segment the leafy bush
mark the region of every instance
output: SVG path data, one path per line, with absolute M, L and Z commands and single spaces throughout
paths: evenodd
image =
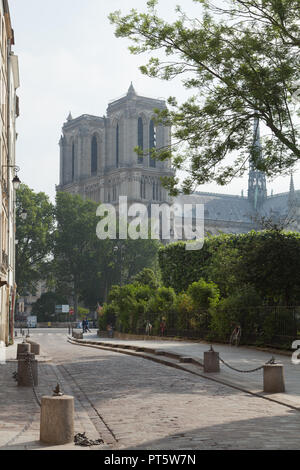
M 232 332 L 234 327 L 238 324 L 241 325 L 242 331 L 242 335 L 245 339 L 246 332 L 255 333 L 260 324 L 259 311 L 258 307 L 262 306 L 262 301 L 260 297 L 253 287 L 249 286 L 241 288 L 241 289 L 227 298 L 221 300 L 217 308 L 212 313 L 212 318 L 210 327 L 213 334 L 220 340 L 228 341 Z

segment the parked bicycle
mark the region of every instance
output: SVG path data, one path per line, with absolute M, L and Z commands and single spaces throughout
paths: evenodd
M 234 329 L 231 335 L 230 340 L 230 345 L 233 346 L 239 346 L 241 337 L 241 326 L 239 325 L 237 325 Z

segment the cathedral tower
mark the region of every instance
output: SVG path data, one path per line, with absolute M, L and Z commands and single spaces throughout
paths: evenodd
M 71 113 L 63 127 L 60 143 L 61 154 L 60 161 L 60 183 L 57 190 L 77 193 L 96 202 L 118 203 L 119 196 L 127 196 L 129 203 L 138 202 L 148 203 L 157 202 L 161 203 L 170 201 L 167 191 L 161 185 L 160 177 L 174 175 L 169 161 L 162 162 L 151 158 L 150 149 L 166 147 L 171 143 L 171 128 L 161 125 L 157 125 L 155 121 L 155 109 L 165 109 L 167 104 L 162 100 L 143 97 L 138 95 L 131 83 L 126 95 L 109 103 L 106 116 L 102 117 L 83 115 L 73 120 Z M 139 156 L 134 149 L 139 147 L 144 153 Z

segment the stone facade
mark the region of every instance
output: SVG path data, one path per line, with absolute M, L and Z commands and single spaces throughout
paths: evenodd
M 161 148 L 170 145 L 171 133 L 170 128 L 154 123 L 154 109 L 162 109 L 166 108 L 165 101 L 138 96 L 131 84 L 127 94 L 123 97 L 111 102 L 108 106 L 106 116 L 101 117 L 86 115 L 73 119 L 71 113 L 63 127 L 60 142 L 60 184 L 57 188 L 58 191 L 64 191 L 83 196 L 97 202 L 117 204 L 120 196 L 127 196 L 129 203 L 140 202 L 146 203 L 157 202 L 161 203 L 171 201 L 166 191 L 161 184 L 160 177 L 173 175 L 169 162 L 163 162 L 155 160 L 150 156 L 150 150 L 154 148 Z M 143 157 L 134 150 L 138 147 L 143 151 Z
M 12 182 L 16 174 L 15 160 L 16 146 L 16 119 L 19 114 L 19 100 L 15 92 L 19 86 L 19 79 L 18 58 L 11 49 L 14 44 L 14 35 L 11 23 L 8 0 L 0 0 L 0 123 L 0 160 L 1 164 L 0 193 L 0 275 L 0 342 L 7 344 L 13 339 L 14 315 L 14 310 L 16 294 L 15 273 L 15 191 Z

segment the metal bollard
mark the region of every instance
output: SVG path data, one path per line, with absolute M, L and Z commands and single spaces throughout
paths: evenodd
M 204 352 L 204 372 L 220 372 L 219 357 L 219 353 L 214 351 L 212 345 L 210 350 L 206 352 Z
M 74 397 L 66 395 L 63 395 L 58 386 L 54 392 L 54 396 L 46 396 L 42 397 L 41 405 L 40 426 L 40 441 L 44 443 L 55 445 L 60 445 L 74 442 Z
M 269 393 L 285 393 L 285 384 L 283 372 L 283 365 L 274 363 L 275 364 L 268 364 L 264 365 L 263 384 L 264 382 L 264 392 Z
M 37 360 L 35 360 L 35 355 L 31 353 L 24 353 L 19 355 L 18 364 L 18 370 L 17 374 L 18 382 L 18 386 L 22 386 L 26 387 L 37 386 L 38 384 L 38 375 Z

